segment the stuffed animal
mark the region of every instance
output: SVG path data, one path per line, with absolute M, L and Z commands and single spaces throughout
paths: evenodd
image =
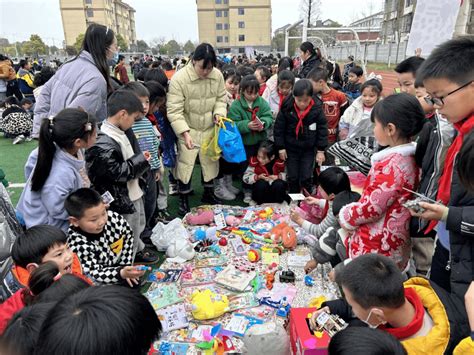
M 283 222 L 274 227 L 266 236 L 266 238 L 270 239 L 277 243 L 282 243 L 284 247 L 288 249 L 292 249 L 296 247 L 297 243 L 297 238 L 295 230 L 287 224 L 288 223 Z
M 186 222 L 190 225 L 208 225 L 214 222 L 214 214 L 212 210 L 204 209 L 200 208 L 194 213 L 188 213 L 186 216 Z
M 216 318 L 220 316 L 229 310 L 229 302 L 227 296 L 214 293 L 208 289 L 202 291 L 196 290 L 192 295 L 191 301 L 192 309 L 192 314 L 195 319 L 200 320 L 204 320 Z

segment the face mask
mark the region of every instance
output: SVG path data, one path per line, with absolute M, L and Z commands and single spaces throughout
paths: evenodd
M 114 55 L 113 58 L 107 60 L 109 65 L 109 66 L 113 66 L 118 63 L 119 53 L 117 50 L 115 53 L 114 51 Z
M 367 318 L 365 319 L 367 320 L 363 320 L 361 321 L 368 325 L 369 328 L 374 329 L 378 328 L 378 326 L 379 326 L 386 323 L 387 322 L 381 322 L 376 325 L 373 325 L 369 323 L 369 320 L 371 316 L 373 309 L 371 309 Z

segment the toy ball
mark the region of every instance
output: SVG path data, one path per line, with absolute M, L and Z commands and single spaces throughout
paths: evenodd
M 224 237 L 222 237 L 219 241 L 219 245 L 222 246 L 226 246 L 228 243 L 227 239 Z
M 313 278 L 311 276 L 307 275 L 304 278 L 304 282 L 306 286 L 314 286 L 314 282 L 315 282 Z
M 202 291 L 196 291 L 193 293 L 191 298 L 192 312 L 193 317 L 198 320 L 204 320 L 216 318 L 220 316 L 229 310 L 229 302 L 227 296 L 218 294 L 207 289 Z
M 194 237 L 195 241 L 201 241 L 205 239 L 206 239 L 206 231 L 203 230 L 203 229 L 199 229 L 195 231 Z
M 261 255 L 259 251 L 254 249 L 250 249 L 247 255 L 249 261 L 252 262 L 256 262 L 260 260 L 261 259 Z
M 248 244 L 250 244 L 252 242 L 252 238 L 250 236 L 246 235 L 242 236 L 242 239 L 243 243 Z

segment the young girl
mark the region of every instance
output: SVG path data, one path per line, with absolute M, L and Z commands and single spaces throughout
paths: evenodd
M 262 96 L 266 88 L 266 83 L 271 76 L 271 73 L 269 69 L 263 65 L 260 65 L 255 71 L 255 75 L 260 85 L 259 91 L 259 95 Z
M 303 187 L 308 191 L 311 191 L 311 181 L 313 168 L 315 160 L 320 166 L 324 161 L 324 150 L 327 145 L 327 123 L 320 105 L 314 102 L 313 97 L 313 88 L 311 82 L 306 79 L 302 79 L 295 83 L 293 91 L 293 97 L 286 100 L 282 106 L 281 110 L 276 120 L 274 130 L 275 144 L 279 151 L 279 158 L 287 162 L 287 168 L 289 188 L 290 193 L 299 193 Z
M 367 178 L 360 201 L 341 208 L 339 216 L 339 221 L 342 228 L 353 233 L 348 244 L 348 256 L 352 258 L 369 253 L 379 253 L 394 259 L 401 271 L 406 268 L 410 255 L 409 223 L 410 211 L 402 206 L 403 201 L 411 199 L 411 193 L 402 188 L 416 190 L 418 182 L 418 170 L 415 163 L 414 155 L 416 146 L 410 139 L 421 130 L 424 120 L 424 113 L 417 99 L 413 96 L 404 93 L 390 96 L 376 104 L 371 114 L 371 119 L 375 123 L 374 135 L 378 145 L 388 147 L 372 156 L 372 167 Z
M 254 75 L 247 75 L 242 80 L 240 87 L 240 98 L 233 103 L 228 114 L 229 118 L 234 120 L 241 134 L 247 157 L 251 157 L 257 155 L 259 144 L 267 138 L 266 130 L 272 125 L 272 116 L 270 108 L 267 102 L 258 95 L 259 87 L 259 83 Z M 251 192 L 249 187 L 244 184 L 244 202 L 249 203 L 251 200 Z M 247 168 L 248 162 L 243 162 L 241 168 L 242 173 Z
M 284 70 L 278 73 L 277 80 L 277 86 L 270 90 L 267 86 L 266 96 L 264 96 L 268 103 L 272 111 L 273 118 L 276 119 L 285 98 L 286 98 L 291 94 L 293 87 L 295 83 L 295 76 L 290 70 Z
M 252 185 L 252 199 L 256 204 L 271 203 L 282 203 L 286 197 L 286 190 L 287 186 L 286 182 L 285 163 L 283 160 L 276 158 L 276 154 L 273 142 L 267 140 L 260 144 L 257 155 L 249 158 L 249 165 L 244 173 L 243 180 L 247 185 Z
M 67 213 L 64 209 L 64 201 L 71 192 L 82 187 L 89 187 L 90 183 L 85 168 L 85 163 L 82 151 L 92 146 L 96 139 L 96 117 L 78 109 L 64 109 L 55 116 L 42 120 L 39 138 L 39 147 L 31 153 L 25 166 L 25 176 L 27 182 L 17 206 L 17 210 L 23 219 L 27 228 L 40 224 L 46 224 L 56 226 L 66 232 L 69 226 Z
M 343 140 L 351 136 L 355 128 L 361 121 L 370 119 L 371 112 L 376 103 L 381 99 L 382 85 L 378 79 L 370 79 L 362 84 L 361 89 L 361 94 L 344 113 L 339 122 L 339 138 Z
M 223 70 L 223 75 L 225 82 L 226 96 L 227 110 L 228 112 L 232 104 L 238 97 L 239 90 L 239 86 L 241 81 L 241 77 L 233 66 L 228 68 Z
M 22 142 L 26 139 L 29 139 L 31 132 L 33 124 L 31 116 L 21 107 L 17 99 L 13 96 L 6 98 L 5 103 L 5 108 L 0 119 L 0 131 L 4 132 L 5 136 L 8 138 L 13 138 L 13 144 L 17 144 Z

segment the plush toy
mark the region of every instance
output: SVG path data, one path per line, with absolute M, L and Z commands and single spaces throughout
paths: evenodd
M 225 218 L 225 219 L 227 226 L 234 227 L 240 225 L 241 221 L 241 219 L 236 217 L 232 215 L 227 215 Z
M 290 354 L 290 342 L 289 335 L 281 325 L 273 322 L 269 322 L 262 324 L 257 324 L 251 327 L 245 334 L 243 339 L 244 345 L 243 353 L 250 355 L 272 354 L 273 355 L 283 355 Z
M 193 317 L 198 320 L 204 320 L 216 318 L 220 316 L 229 310 L 229 302 L 227 296 L 214 293 L 208 289 L 201 291 L 194 291 L 191 298 L 192 312 Z
M 266 236 L 266 238 L 270 239 L 277 243 L 281 242 L 286 249 L 292 249 L 296 247 L 297 243 L 297 238 L 295 230 L 287 224 L 288 223 L 283 222 L 274 227 Z
M 190 225 L 208 225 L 214 222 L 214 214 L 212 210 L 204 209 L 199 208 L 195 213 L 188 213 L 186 216 L 186 222 Z
M 195 252 L 193 246 L 189 241 L 181 239 L 177 239 L 171 243 L 166 252 L 166 255 L 171 258 L 180 258 L 185 260 L 190 260 L 195 256 Z

